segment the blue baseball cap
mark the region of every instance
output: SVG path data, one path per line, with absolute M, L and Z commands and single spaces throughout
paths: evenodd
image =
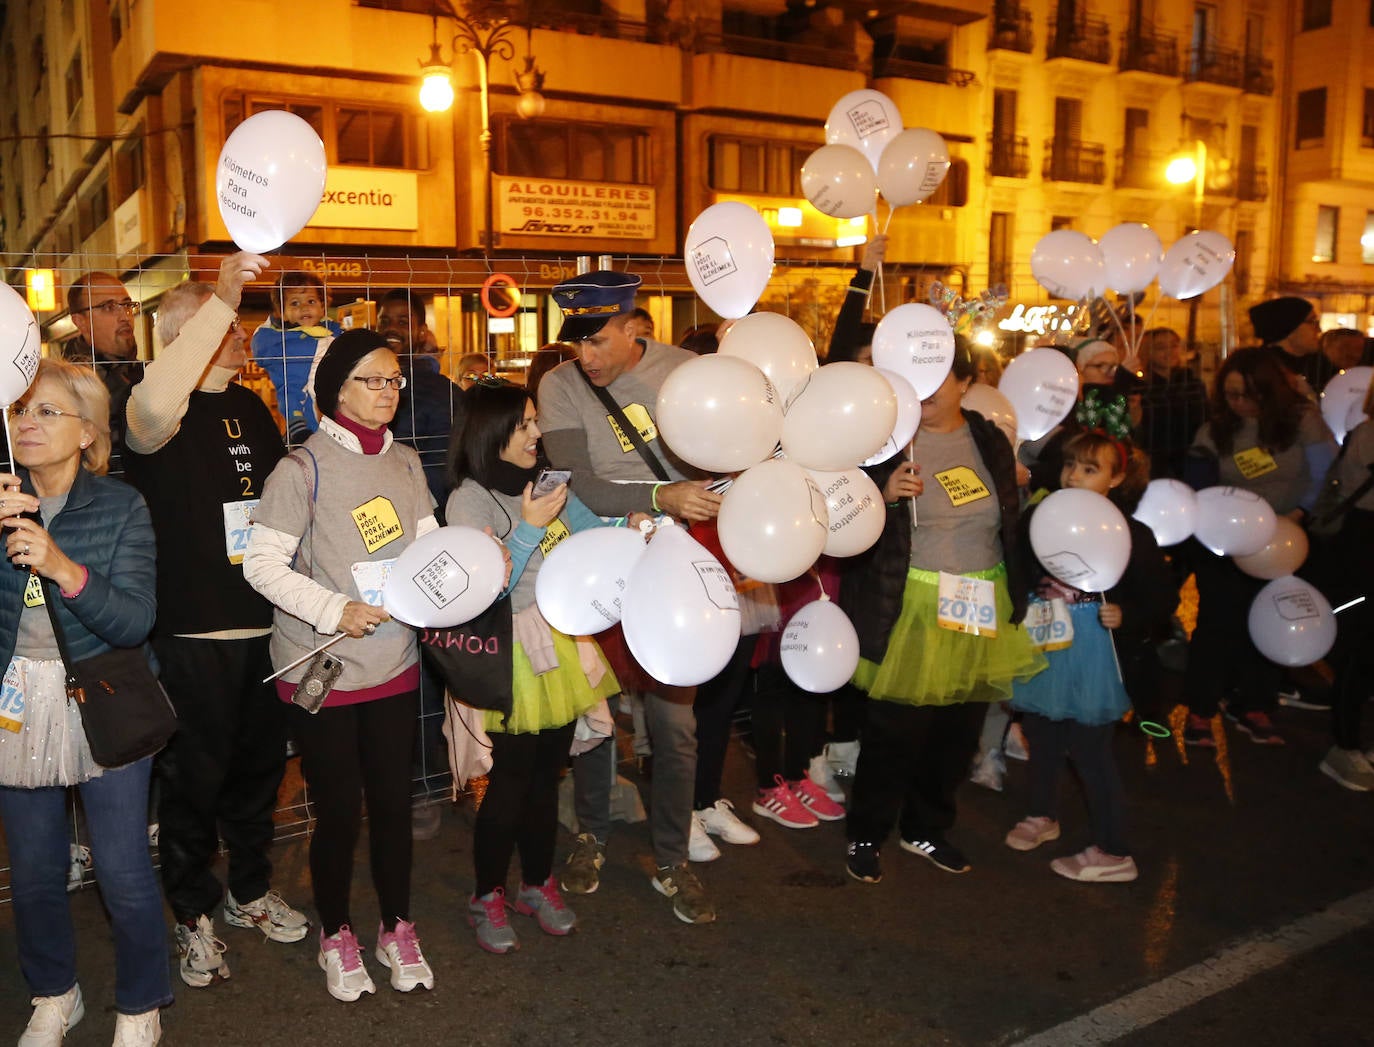
M 627 273 L 598 269 L 554 286 L 552 294 L 563 315 L 563 322 L 556 340 L 564 342 L 576 342 L 590 337 L 600 331 L 611 318 L 634 312 L 636 292 L 643 281 L 639 276 Z

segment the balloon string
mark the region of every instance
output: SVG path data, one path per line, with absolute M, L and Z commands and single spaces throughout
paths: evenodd
M 917 525 L 917 520 L 916 497 L 913 495 L 910 500 L 911 504 L 911 520 L 913 528 Z M 906 447 L 907 459 L 914 464 L 914 438 Z
M 822 578 L 817 568 L 813 565 L 808 571 L 814 579 L 818 587 L 820 594 L 820 599 L 829 602 L 830 598 L 824 586 Z
M 1109 646 L 1112 653 L 1118 680 L 1124 681 L 1115 642 L 1114 630 L 1108 629 L 1106 630 L 1109 640 Z M 1099 592 L 1098 595 L 1105 604 L 1106 601 L 1105 596 L 1105 592 Z
M 1128 298 L 1128 315 L 1131 327 L 1131 334 L 1128 340 L 1123 334 L 1123 339 L 1130 347 L 1131 355 L 1138 358 L 1140 347 L 1143 341 L 1143 327 L 1139 333 L 1136 329 L 1135 297 L 1132 293 Z
M 1143 343 L 1143 333 L 1150 328 L 1150 324 L 1153 319 L 1154 315 L 1162 301 L 1163 296 L 1162 294 L 1156 298 L 1142 326 L 1141 339 Z
M 1109 314 L 1112 318 L 1118 332 L 1121 336 L 1123 344 L 1129 344 L 1117 310 L 1108 303 L 1104 295 L 1097 298 L 1107 307 Z
M 3 420 L 6 436 L 6 441 L 8 453 L 8 471 L 13 475 L 15 471 L 13 456 L 13 445 L 10 436 L 10 423 L 9 406 L 7 403 L 3 408 Z
M 1336 615 L 1352 607 L 1365 602 L 1366 596 L 1360 596 L 1333 609 L 1333 615 Z

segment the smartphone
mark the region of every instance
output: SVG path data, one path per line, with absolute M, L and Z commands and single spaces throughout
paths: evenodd
M 310 664 L 292 696 L 292 702 L 312 714 L 317 714 L 344 669 L 344 663 L 326 651 L 320 651 Z
M 540 498 L 550 493 L 560 485 L 568 483 L 571 477 L 571 470 L 549 469 L 544 469 L 538 477 L 534 485 L 532 493 L 532 498 Z

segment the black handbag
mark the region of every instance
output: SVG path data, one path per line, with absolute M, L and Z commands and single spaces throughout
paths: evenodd
M 498 600 L 481 615 L 464 625 L 448 628 L 421 628 L 417 636 L 423 659 L 440 678 L 453 698 L 474 708 L 499 711 L 508 718 L 513 708 L 513 614 L 509 595 Z
M 93 760 L 104 768 L 118 768 L 159 752 L 177 730 L 177 719 L 169 697 L 148 664 L 143 648 L 115 648 L 79 661 L 72 660 L 63 629 L 55 611 L 56 585 L 44 580 L 44 600 L 66 675 L 67 701 L 76 701 Z

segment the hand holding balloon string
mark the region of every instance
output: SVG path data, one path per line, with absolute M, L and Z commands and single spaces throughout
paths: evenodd
M 20 477 L 11 473 L 0 475 L 0 488 L 4 488 L 0 500 L 0 523 L 9 532 L 6 537 L 6 554 L 13 562 L 57 583 L 62 591 L 73 592 L 80 589 L 85 578 L 85 569 L 70 559 L 38 521 L 39 501 L 36 495 L 22 492 Z

